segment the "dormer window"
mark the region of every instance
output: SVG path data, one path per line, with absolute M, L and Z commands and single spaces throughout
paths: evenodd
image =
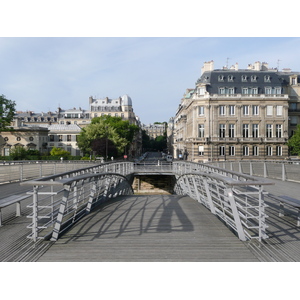
M 257 76 L 256 75 L 252 75 L 251 78 L 251 82 L 257 82 Z
M 231 82 L 235 81 L 234 80 L 234 79 L 233 75 L 229 75 L 228 77 L 228 81 Z
M 218 81 L 222 81 L 220 82 L 224 81 L 224 75 L 219 75 L 218 77 Z
M 242 78 L 242 82 L 247 82 L 247 76 L 246 75 L 242 75 L 241 80 Z
M 264 78 L 264 82 L 271 82 L 270 77 L 269 75 L 265 75 Z

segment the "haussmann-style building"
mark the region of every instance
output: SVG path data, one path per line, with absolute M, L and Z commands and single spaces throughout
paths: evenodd
M 288 138 L 293 134 L 300 119 L 300 73 L 285 69 L 281 71 L 275 68 L 269 68 L 267 63 L 258 62 L 251 64 L 245 69 L 239 69 L 238 63 L 229 68 L 214 69 L 214 61 L 204 63 L 202 69 L 201 76 L 197 81 L 194 89 L 187 89 L 182 99 L 174 118 L 174 134 L 173 147 L 174 157 L 191 161 L 198 162 L 233 160 L 255 160 L 259 159 L 278 160 L 286 159 L 289 155 L 287 144 Z

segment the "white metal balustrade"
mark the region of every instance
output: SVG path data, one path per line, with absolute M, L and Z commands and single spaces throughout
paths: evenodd
M 33 187 L 32 194 L 33 200 L 31 205 L 32 213 L 29 217 L 32 221 L 30 225 L 32 232 L 29 237 L 35 241 L 41 238 L 50 238 L 54 241 L 68 228 L 83 216 L 87 214 L 97 205 L 119 195 L 133 194 L 128 178 L 140 173 L 149 174 L 163 174 L 167 173 L 176 177 L 177 181 L 174 191 L 178 194 L 185 194 L 205 205 L 210 211 L 226 223 L 231 229 L 235 231 L 241 240 L 245 240 L 254 238 L 259 240 L 267 238 L 266 228 L 267 230 L 263 186 L 272 183 L 263 178 L 259 179 L 249 175 L 204 164 L 200 164 L 182 161 L 177 161 L 170 164 L 137 165 L 131 162 L 124 162 L 101 164 L 93 167 L 76 170 L 21 183 L 23 185 L 29 185 Z

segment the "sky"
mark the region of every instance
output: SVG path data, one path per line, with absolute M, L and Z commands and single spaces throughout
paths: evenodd
M 17 110 L 23 111 L 30 110 L 36 112 L 56 111 L 59 106 L 64 109 L 77 108 L 89 109 L 88 104 L 89 97 L 100 98 L 108 97 L 113 99 L 127 94 L 132 98 L 134 112 L 144 124 L 167 121 L 175 114 L 181 99 L 186 89 L 195 87 L 195 83 L 201 74 L 201 68 L 204 62 L 214 60 L 214 68 L 221 68 L 227 64 L 231 66 L 237 62 L 240 68 L 247 68 L 248 64 L 258 61 L 269 63 L 269 67 L 290 68 L 295 71 L 300 71 L 300 62 L 298 58 L 300 51 L 300 38 L 296 37 L 0 37 L 0 93 L 15 101 Z

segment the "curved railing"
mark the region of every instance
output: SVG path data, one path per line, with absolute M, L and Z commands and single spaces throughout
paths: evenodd
M 31 233 L 28 237 L 34 240 L 49 238 L 54 241 L 58 239 L 59 235 L 76 222 L 83 216 L 87 214 L 96 206 L 106 201 L 119 195 L 132 194 L 133 192 L 129 179 L 126 175 L 131 174 L 133 166 L 131 162 L 125 162 L 121 163 L 115 163 L 98 165 L 91 168 L 85 168 L 41 178 L 34 180 L 22 182 L 21 185 L 32 186 L 32 204 L 28 206 L 32 208 L 32 213 L 28 216 L 32 221 L 28 227 L 31 228 Z

